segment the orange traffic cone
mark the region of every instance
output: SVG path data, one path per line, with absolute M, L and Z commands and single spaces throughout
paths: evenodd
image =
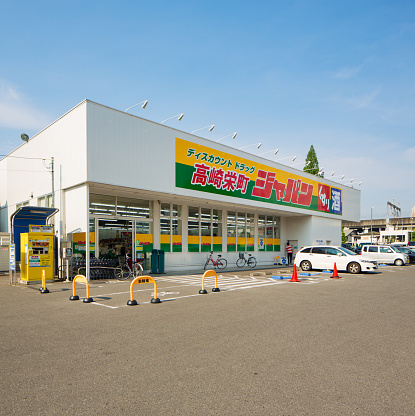
M 298 280 L 297 276 L 297 272 L 296 265 L 294 264 L 292 277 L 290 281 L 291 282 L 300 282 L 302 281 Z
M 341 278 L 338 274 L 337 270 L 336 261 L 334 264 L 333 273 L 331 277 L 332 278 L 340 279 Z

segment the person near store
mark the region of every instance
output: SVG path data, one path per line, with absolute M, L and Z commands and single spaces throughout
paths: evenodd
M 290 264 L 292 263 L 293 247 L 293 246 L 289 244 L 289 241 L 287 241 L 286 248 L 287 259 L 287 263 Z

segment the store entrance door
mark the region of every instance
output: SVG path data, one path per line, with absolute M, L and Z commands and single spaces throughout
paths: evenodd
M 99 257 L 103 259 L 116 259 L 120 256 L 124 257 L 128 254 L 131 259 L 132 254 L 133 240 L 133 222 L 128 220 L 114 219 L 99 219 L 98 221 Z

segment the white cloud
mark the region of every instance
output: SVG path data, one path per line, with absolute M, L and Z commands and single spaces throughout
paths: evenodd
M 13 128 L 40 129 L 47 125 L 50 119 L 50 118 L 47 114 L 32 107 L 26 101 L 25 97 L 12 85 L 4 80 L 0 80 L 0 127 Z
M 332 74 L 332 78 L 339 79 L 349 79 L 355 76 L 362 69 L 364 65 L 362 64 L 363 65 L 352 67 L 346 67 L 342 68 L 336 72 Z
M 370 93 L 355 97 L 352 97 L 345 100 L 348 104 L 354 108 L 358 109 L 363 108 L 368 108 L 370 105 L 381 92 L 381 91 L 380 87 Z

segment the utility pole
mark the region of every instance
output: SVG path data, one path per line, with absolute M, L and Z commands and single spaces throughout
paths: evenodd
M 51 166 L 52 184 L 52 206 L 53 208 L 55 207 L 55 203 L 54 186 L 54 157 L 51 157 Z

